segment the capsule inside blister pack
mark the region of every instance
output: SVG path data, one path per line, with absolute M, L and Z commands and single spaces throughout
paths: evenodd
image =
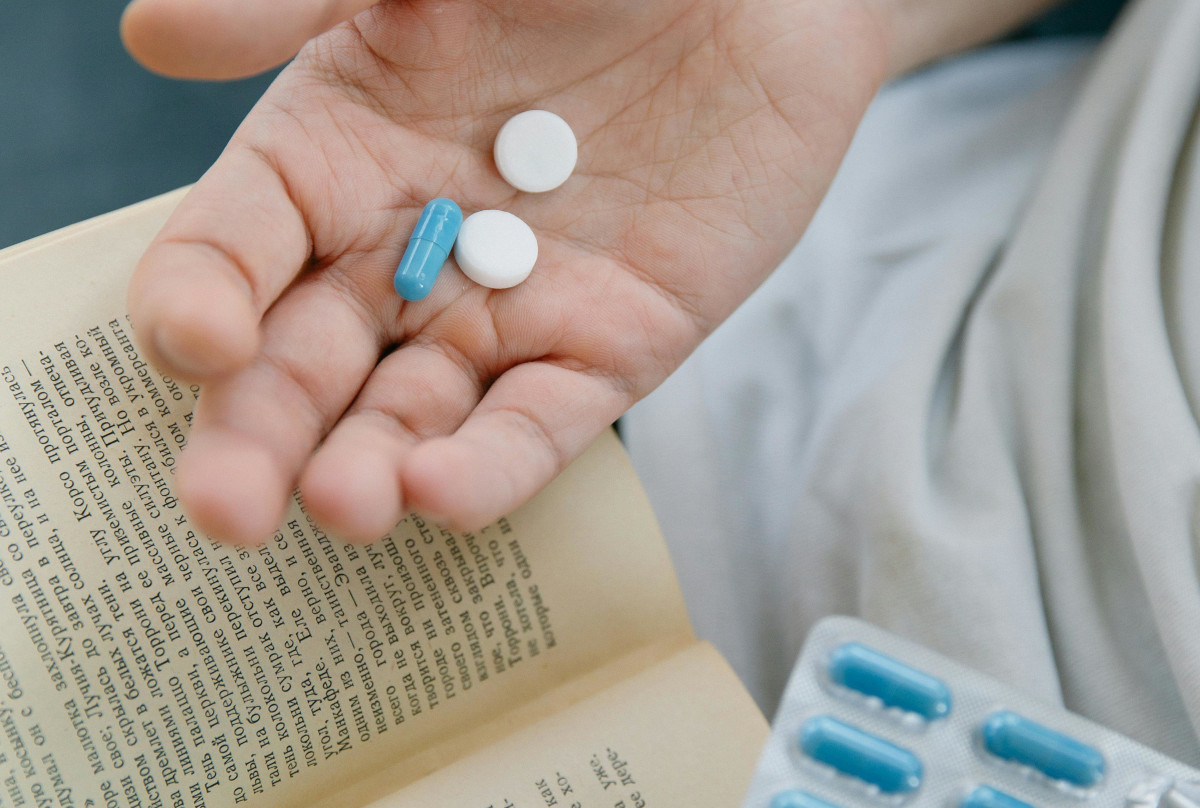
M 911 729 L 921 728 L 928 722 L 944 718 L 951 713 L 952 696 L 946 684 L 936 677 L 858 642 L 846 642 L 835 647 L 824 661 L 821 678 L 833 696 L 854 707 L 892 719 Z M 800 728 L 797 742 L 799 750 L 806 758 L 839 776 L 862 786 L 858 790 L 868 795 L 896 801 L 921 788 L 924 767 L 919 758 L 905 747 L 828 715 L 817 715 L 806 720 Z
M 1032 777 L 1044 777 L 1052 783 L 1083 789 L 1089 789 L 1099 784 L 1105 773 L 1105 760 L 1098 750 L 1073 738 L 1037 723 L 1013 711 L 1001 710 L 990 715 L 981 729 L 982 744 L 988 754 L 1019 767 Z
M 800 750 L 811 760 L 829 767 L 842 775 L 858 780 L 885 795 L 903 795 L 917 790 L 921 784 L 923 772 L 922 763 L 913 753 L 902 747 L 827 715 L 820 715 L 809 719 L 802 725 L 798 740 Z
M 743 808 L 1115 808 L 1200 808 L 1200 772 L 1064 710 L 1045 705 L 978 672 L 859 621 L 836 617 L 814 626 L 790 680 Z
M 988 786 L 980 785 L 972 788 L 958 804 L 958 808 L 1034 808 L 1030 804 L 998 789 Z
M 836 647 L 829 657 L 824 669 L 829 681 L 841 696 L 861 697 L 870 708 L 897 711 L 901 716 L 921 721 L 933 721 L 950 715 L 953 697 L 947 685 L 938 678 L 857 642 L 847 642 Z

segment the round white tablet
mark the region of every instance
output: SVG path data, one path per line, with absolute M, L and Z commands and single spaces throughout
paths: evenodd
M 559 116 L 545 110 L 529 110 L 515 116 L 505 123 L 497 135 L 494 146 L 494 157 L 498 170 L 506 181 L 518 190 L 535 193 L 548 191 L 563 185 L 574 169 L 578 155 L 576 139 L 569 125 Z
M 538 255 L 538 245 L 533 230 L 522 220 L 509 212 L 498 210 L 484 210 L 471 214 L 463 223 L 455 243 L 454 254 L 459 267 L 471 280 L 485 287 L 500 289 L 512 287 L 526 279 L 532 270 Z

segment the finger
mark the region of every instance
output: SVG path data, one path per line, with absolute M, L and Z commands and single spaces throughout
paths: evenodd
M 258 347 L 260 317 L 304 265 L 311 248 L 303 218 L 290 199 L 279 175 L 250 148 L 231 147 L 181 202 L 139 262 L 129 288 L 128 307 L 134 325 L 152 359 L 167 372 L 184 379 L 203 380 L 228 373 L 250 361 Z
M 181 502 L 201 528 L 216 538 L 241 544 L 257 543 L 268 539 L 281 521 L 300 471 L 317 443 L 352 400 L 378 358 L 380 335 L 360 306 L 347 304 L 346 294 L 320 278 L 297 285 L 265 318 L 262 354 L 243 371 L 204 387 L 194 416 L 191 436 L 178 464 L 177 485 Z
M 604 377 L 574 371 L 548 362 L 530 362 L 509 369 L 493 385 L 473 413 L 453 435 L 425 441 L 411 450 L 401 472 L 401 485 L 407 495 L 407 505 L 444 526 L 462 530 L 476 530 L 518 507 L 545 486 L 631 404 L 631 396 Z
M 302 475 L 300 487 L 310 514 L 333 534 L 352 542 L 365 543 L 381 538 L 399 522 L 406 513 L 404 493 L 400 483 L 400 471 L 411 448 L 424 438 L 451 434 L 464 421 L 483 395 L 482 381 L 465 362 L 435 348 L 409 344 L 385 358 L 374 371 L 351 409 L 331 432 Z
M 173 0 L 134 0 L 127 6 L 121 21 L 121 36 L 129 53 L 149 70 L 175 77 L 199 79 L 232 79 L 256 74 L 287 61 L 310 39 L 374 4 L 374 0 Z

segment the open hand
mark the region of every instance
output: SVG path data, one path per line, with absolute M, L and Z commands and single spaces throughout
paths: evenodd
M 365 0 L 138 0 L 125 15 L 124 34 L 132 51 L 155 70 L 181 75 L 226 76 L 264 69 L 314 34 L 250 114 L 218 161 L 182 202 L 140 262 L 128 298 L 139 340 L 167 373 L 203 383 L 189 443 L 177 467 L 178 495 L 202 529 L 238 543 L 267 539 L 280 522 L 290 493 L 299 485 L 311 514 L 336 535 L 365 542 L 382 536 L 411 509 L 459 529 L 477 528 L 529 499 L 629 406 L 656 386 L 756 287 L 799 237 L 824 193 L 886 66 L 881 34 L 863 0 L 388 0 L 364 9 Z M 449 263 L 426 300 L 406 304 L 392 290 L 392 275 L 423 205 L 439 195 L 456 200 L 467 214 L 486 207 L 508 210 L 531 224 L 541 247 L 532 277 L 518 287 L 496 291 L 474 285 Z M 501 179 L 490 156 L 495 133 L 510 116 L 531 107 L 551 110 L 570 122 L 580 142 L 578 169 L 565 186 L 540 196 L 515 192 Z

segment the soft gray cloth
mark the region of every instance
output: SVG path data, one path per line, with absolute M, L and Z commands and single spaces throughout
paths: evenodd
M 1086 45 L 1015 44 L 941 65 L 887 89 L 874 105 L 827 200 L 797 250 L 775 276 L 658 391 L 629 414 L 624 432 L 671 545 L 698 632 L 721 647 L 764 707 L 771 710 L 808 628 L 827 613 L 857 614 L 1194 764 L 1200 763 L 1200 574 L 1194 538 L 1200 528 L 1200 435 L 1194 411 L 1200 400 L 1200 182 L 1194 121 L 1200 89 L 1200 4 L 1192 0 L 1141 0 L 1094 55 Z

